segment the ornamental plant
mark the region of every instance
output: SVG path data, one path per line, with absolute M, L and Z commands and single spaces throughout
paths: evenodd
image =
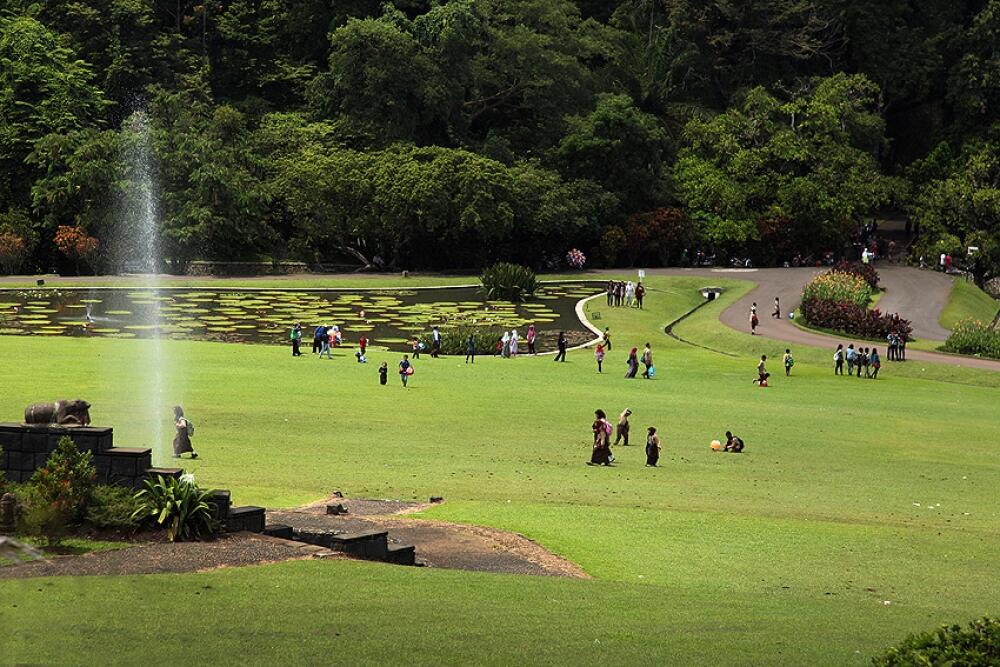
M 867 307 L 871 300 L 873 291 L 869 283 L 859 275 L 834 271 L 830 271 L 815 277 L 807 283 L 803 289 L 802 300 L 826 300 L 838 303 L 849 303 L 861 307 Z
M 12 232 L 2 232 L 0 235 L 0 269 L 7 274 L 13 274 L 20 266 L 25 254 L 26 246 L 25 240 L 20 236 Z
M 879 281 L 879 276 L 877 270 L 870 264 L 865 264 L 858 262 L 853 262 L 842 260 L 832 267 L 831 272 L 851 274 L 856 275 L 864 279 L 869 285 L 873 291 L 878 289 Z
M 944 346 L 945 351 L 962 354 L 979 356 L 1000 359 L 1000 331 L 991 326 L 973 318 L 968 318 L 959 322 L 948 338 Z
M 70 524 L 75 523 L 82 519 L 90 501 L 96 484 L 97 476 L 90 451 L 80 451 L 69 437 L 65 436 L 59 440 L 56 450 L 51 454 L 43 467 L 38 469 L 31 478 L 31 482 L 37 490 L 40 501 L 50 507 L 58 518 Z
M 164 477 L 160 475 L 155 481 L 147 479 L 144 483 L 144 487 L 134 495 L 140 506 L 133 511 L 133 518 L 140 520 L 153 519 L 157 525 L 166 526 L 168 541 L 186 540 L 212 534 L 219 528 L 214 518 L 210 501 L 211 491 L 199 489 L 195 484 L 171 477 Z
M 850 303 L 817 298 L 807 298 L 800 303 L 800 312 L 804 320 L 813 326 L 842 332 L 866 339 L 882 341 L 891 333 L 896 333 L 911 341 L 912 324 L 896 314 L 884 314 L 878 308 L 871 310 L 866 307 Z
M 579 269 L 583 269 L 586 263 L 586 257 L 583 252 L 578 249 L 574 248 L 567 252 L 566 259 L 568 265 L 572 268 Z
M 96 257 L 99 244 L 97 239 L 86 234 L 83 228 L 79 226 L 63 226 L 57 227 L 54 242 L 60 252 L 73 262 L 77 272 L 80 273 L 80 262 L 82 261 L 92 267 Z
M 878 667 L 940 666 L 983 667 L 1000 664 L 1000 620 L 988 616 L 971 622 L 967 629 L 957 625 L 943 626 L 935 631 L 912 635 L 899 645 L 874 658 L 872 662 Z
M 538 286 L 537 275 L 528 267 L 510 263 L 497 263 L 485 270 L 480 278 L 481 286 L 488 299 L 495 300 L 506 300 L 518 302 L 522 301 L 534 294 Z

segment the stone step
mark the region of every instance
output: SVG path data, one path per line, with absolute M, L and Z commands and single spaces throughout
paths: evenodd
M 416 565 L 415 546 L 409 545 L 401 545 L 399 546 L 392 546 L 388 547 L 388 554 L 386 560 L 388 562 L 401 565 Z
M 291 540 L 294 539 L 293 530 L 291 527 L 283 524 L 267 524 L 263 530 L 263 534 L 268 536 Z
M 231 532 L 248 531 L 248 532 L 259 533 L 263 532 L 265 528 L 265 508 L 254 506 L 233 507 L 226 518 L 226 529 Z
M 223 489 L 211 490 L 209 501 L 209 505 L 213 508 L 213 518 L 217 521 L 224 524 L 229 514 L 231 505 L 231 492 Z
M 294 530 L 294 539 L 339 551 L 360 558 L 385 561 L 388 557 L 388 531 L 370 531 L 351 533 L 339 533 L 329 530 L 304 528 Z
M 103 470 L 108 470 L 110 478 L 132 478 L 141 477 L 148 468 L 152 467 L 151 458 L 151 448 L 123 448 L 111 448 L 103 451 L 94 456 L 94 463 L 99 473 Z

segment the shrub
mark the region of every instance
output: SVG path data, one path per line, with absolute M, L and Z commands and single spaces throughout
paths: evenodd
M 506 300 L 520 302 L 534 294 L 538 286 L 536 274 L 529 267 L 508 263 L 497 263 L 485 270 L 480 278 L 482 287 L 488 298 L 492 300 Z
M 839 331 L 866 339 L 883 341 L 891 333 L 897 333 L 909 340 L 912 329 L 909 321 L 899 317 L 898 314 L 884 314 L 878 309 L 871 310 L 855 304 L 816 298 L 807 298 L 800 303 L 800 311 L 804 320 L 814 326 Z
M 31 478 L 31 482 L 36 488 L 42 502 L 50 504 L 56 512 L 61 514 L 66 523 L 75 523 L 83 517 L 91 497 L 96 481 L 96 471 L 92 462 L 92 454 L 88 451 L 80 451 L 69 437 L 64 436 L 59 441 L 56 449 L 50 456 L 43 467 L 37 470 Z
M 1000 331 L 978 320 L 968 318 L 959 322 L 952 332 L 944 345 L 944 349 L 949 352 L 987 357 L 1000 359 Z
M 143 488 L 134 495 L 139 505 L 133 513 L 133 518 L 140 520 L 153 519 L 158 525 L 167 527 L 167 536 L 170 541 L 190 539 L 212 534 L 218 529 L 209 500 L 212 491 L 202 490 L 193 484 L 170 477 L 157 476 L 156 481 L 146 480 Z
M 498 340 L 503 336 L 503 328 L 485 327 L 470 325 L 463 325 L 454 328 L 442 331 L 442 337 L 441 350 L 443 354 L 452 355 L 465 355 L 467 351 L 467 338 L 472 335 L 477 355 L 494 353 Z
M 934 631 L 909 636 L 903 643 L 874 658 L 873 664 L 880 667 L 928 666 L 947 665 L 970 667 L 985 667 L 1000 664 L 1000 620 L 984 617 L 970 623 L 967 630 L 958 625 L 943 626 Z
M 860 276 L 855 274 L 830 271 L 817 276 L 808 282 L 803 289 L 802 294 L 803 301 L 811 299 L 827 300 L 839 303 L 849 303 L 861 307 L 867 307 L 871 300 L 873 291 L 868 282 Z
M 136 511 L 141 505 L 132 490 L 123 487 L 102 485 L 95 487 L 86 515 L 87 522 L 96 528 L 103 528 L 119 530 L 133 530 L 139 526 L 140 521 L 136 515 Z
M 831 272 L 851 274 L 859 276 L 866 281 L 873 291 L 878 289 L 879 281 L 879 276 L 877 270 L 870 264 L 865 264 L 858 262 L 851 262 L 843 260 L 832 267 Z

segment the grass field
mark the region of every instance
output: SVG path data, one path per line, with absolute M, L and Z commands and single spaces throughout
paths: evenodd
M 698 278 L 652 278 L 647 311 L 607 309 L 599 299 L 587 305 L 596 325 L 611 327 L 614 345 L 599 376 L 590 350 L 571 353 L 566 365 L 547 358 L 418 360 L 411 387 L 378 386 L 376 367 L 384 358 L 395 368 L 397 354 L 372 354 L 372 364 L 358 365 L 345 354 L 332 362 L 290 357 L 287 348 L 165 341 L 164 403 L 181 402 L 198 426 L 195 443 L 203 459 L 185 465 L 204 485 L 231 488 L 237 502 L 289 507 L 341 490 L 351 497 L 447 498 L 425 516 L 516 530 L 581 565 L 595 579 L 578 581 L 412 569 L 352 562 L 302 562 L 191 575 L 0 582 L 0 663 L 89 662 L 87 655 L 118 663 L 175 661 L 179 651 L 196 664 L 245 654 L 249 662 L 300 661 L 447 663 L 704 664 L 865 664 L 872 653 L 914 631 L 997 612 L 1000 527 L 996 373 L 913 364 L 888 366 L 878 382 L 832 376 L 829 350 L 798 348 L 792 378 L 778 377 L 766 391 L 750 385 L 759 353 L 779 358 L 784 344 L 722 328 L 717 315 L 750 287 L 730 280 L 723 298 L 681 323 L 674 332 L 715 352 L 664 337 L 663 326 L 700 301 Z M 28 402 L 78 394 L 92 401 L 95 422 L 114 424 L 119 445 L 153 444 L 146 395 L 150 342 L 1 337 L 0 354 L 5 370 L 0 416 L 15 420 Z M 617 468 L 586 468 L 593 409 L 614 413 L 631 406 L 636 440 L 650 424 L 664 437 L 663 467 L 645 469 L 641 447 L 619 448 Z M 658 373 L 654 381 L 622 380 L 627 349 L 650 341 Z M 729 428 L 748 441 L 747 455 L 712 454 L 707 444 Z M 44 641 L 58 627 L 60 642 Z
M 971 318 L 988 323 L 992 322 L 1000 308 L 1000 303 L 978 287 L 972 282 L 961 279 L 955 279 L 954 286 L 948 302 L 942 311 L 940 319 L 940 325 L 949 330 L 954 329 L 957 324 L 964 319 Z

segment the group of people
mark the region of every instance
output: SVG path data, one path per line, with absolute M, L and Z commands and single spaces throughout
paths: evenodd
M 613 428 L 604 411 L 599 409 L 595 411 L 595 420 L 592 426 L 593 438 L 593 448 L 591 458 L 587 465 L 596 466 L 600 465 L 609 466 L 616 460 L 610 448 L 616 446 L 623 441 L 624 446 L 628 446 L 630 427 L 629 418 L 633 412 L 627 407 L 619 416 L 617 425 Z M 657 467 L 661 449 L 661 443 L 655 427 L 651 426 L 647 428 L 645 452 L 647 467 Z M 616 438 L 612 446 L 610 438 L 613 431 L 616 431 Z
M 621 306 L 643 308 L 643 302 L 646 290 L 641 281 L 634 283 L 631 281 L 621 281 L 609 280 L 606 286 L 607 305 L 617 307 Z
M 620 445 L 629 446 L 631 408 L 625 408 L 619 415 L 617 422 L 613 427 L 603 410 L 595 410 L 595 419 L 592 425 L 593 445 L 591 458 L 586 465 L 597 466 L 611 466 L 616 460 L 611 448 Z M 661 441 L 655 426 L 649 426 L 646 430 L 645 452 L 646 458 L 646 467 L 657 467 L 662 449 Z M 727 430 L 726 435 L 727 441 L 723 449 L 720 443 L 713 443 L 713 451 L 717 447 L 725 452 L 742 453 L 745 447 L 743 440 Z M 611 436 L 614 431 L 616 439 L 611 443 Z
M 834 354 L 835 375 L 844 375 L 844 366 L 846 362 L 848 377 L 855 374 L 858 378 L 863 377 L 877 379 L 881 363 L 880 355 L 875 347 L 855 347 L 853 343 L 845 349 L 843 344 L 839 344 Z
M 520 350 L 519 341 L 519 335 L 516 329 L 503 332 L 502 336 L 498 339 L 495 349 L 495 354 L 504 358 L 513 358 L 517 356 Z M 524 338 L 527 349 L 527 354 L 533 355 L 537 354 L 535 345 L 537 336 L 537 331 L 535 325 L 531 323 L 527 330 Z M 559 334 L 564 339 L 564 333 Z

